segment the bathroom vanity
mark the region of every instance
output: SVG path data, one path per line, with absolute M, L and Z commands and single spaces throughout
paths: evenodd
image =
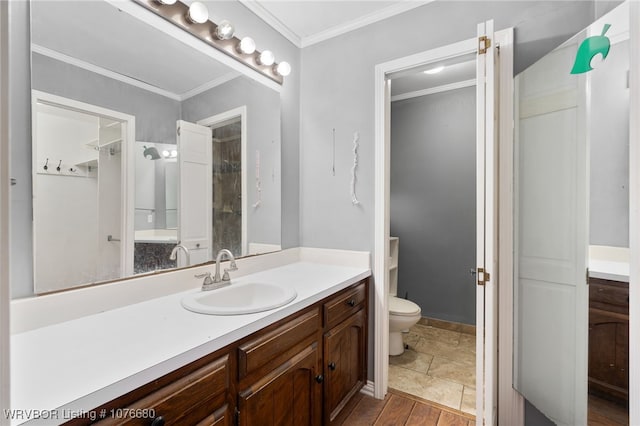
M 589 392 L 622 402 L 628 402 L 629 382 L 629 283 L 596 278 L 591 277 L 589 281 Z
M 241 425 L 274 424 L 286 423 L 299 425 L 329 423 L 354 394 L 366 383 L 367 301 L 368 280 L 363 280 L 344 290 L 194 362 L 93 410 L 98 413 L 105 409 L 108 418 L 97 423 L 101 425 L 128 424 L 176 425 L 181 424 L 224 425 L 237 424 Z M 91 419 L 78 419 L 67 422 L 70 425 L 92 424 Z
M 274 254 L 238 260 L 239 271 L 233 279 L 238 286 L 247 281 L 274 282 L 294 288 L 298 295 L 291 303 L 270 311 L 241 315 L 222 316 L 198 314 L 184 309 L 180 304 L 181 299 L 201 290 L 193 288 L 106 311 L 13 334 L 12 347 L 17 361 L 12 366 L 14 408 L 49 410 L 57 416 L 56 424 L 141 424 L 150 425 L 195 424 L 246 425 L 278 423 L 288 419 L 291 424 L 328 424 L 338 415 L 349 399 L 365 385 L 367 378 L 368 276 L 368 253 L 358 254 L 363 261 L 354 263 L 342 252 L 334 253 L 330 250 L 294 249 Z M 155 287 L 162 287 L 171 274 L 153 277 Z M 251 264 L 264 262 L 276 258 L 267 269 Z M 52 424 L 40 419 L 30 419 L 29 424 Z M 29 312 L 30 308 L 16 304 L 16 311 Z M 196 269 L 180 271 L 192 277 Z

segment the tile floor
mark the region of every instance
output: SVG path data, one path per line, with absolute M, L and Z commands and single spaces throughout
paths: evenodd
M 402 355 L 389 357 L 389 387 L 470 414 L 475 416 L 475 335 L 424 325 L 419 323 L 412 327 L 409 332 L 403 334 L 403 341 L 410 346 Z

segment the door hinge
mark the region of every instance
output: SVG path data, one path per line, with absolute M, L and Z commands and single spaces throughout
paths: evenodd
M 484 270 L 486 269 L 482 268 L 477 268 L 477 285 L 482 286 L 483 286 L 488 282 L 490 281 L 490 273 Z
M 491 39 L 490 39 L 486 36 L 480 36 L 478 39 L 478 54 L 486 54 L 487 49 L 491 46 Z

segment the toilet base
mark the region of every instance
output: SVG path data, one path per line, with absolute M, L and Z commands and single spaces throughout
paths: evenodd
M 401 331 L 397 331 L 395 332 L 389 332 L 389 355 L 394 356 L 401 355 L 405 350 Z

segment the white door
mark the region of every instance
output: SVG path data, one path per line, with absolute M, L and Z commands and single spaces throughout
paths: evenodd
M 177 121 L 178 160 L 179 167 L 178 180 L 178 241 L 188 249 L 190 254 L 190 265 L 206 262 L 211 259 L 212 219 L 212 133 L 210 128 L 180 120 Z M 179 250 L 178 266 L 187 266 L 186 258 L 183 253 Z
M 495 315 L 486 313 L 497 312 L 497 288 L 495 284 L 497 273 L 494 254 L 495 228 L 494 224 L 495 212 L 495 149 L 496 141 L 494 124 L 496 120 L 495 113 L 495 41 L 492 20 L 478 25 L 478 53 L 476 63 L 477 71 L 476 100 L 477 104 L 476 161 L 477 200 L 476 205 L 476 243 L 477 268 L 476 273 L 477 284 L 476 297 L 476 420 L 477 425 L 492 425 L 496 423 L 496 376 L 497 366 L 496 361 L 497 333 Z
M 514 368 L 514 387 L 539 410 L 559 425 L 587 425 L 588 294 L 587 279 L 588 197 L 586 119 L 585 77 L 569 74 L 578 44 L 573 44 L 555 50 L 516 78 L 516 153 L 515 157 L 516 229 Z

